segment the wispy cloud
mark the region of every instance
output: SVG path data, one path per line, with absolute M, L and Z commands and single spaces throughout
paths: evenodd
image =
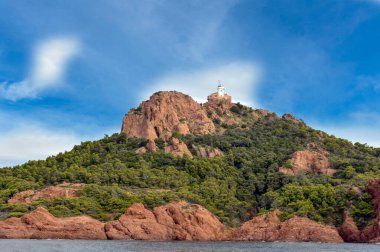
M 0 167 L 18 165 L 30 160 L 38 160 L 47 158 L 49 156 L 58 154 L 60 152 L 71 150 L 74 146 L 79 144 L 83 141 L 88 141 L 100 139 L 105 133 L 110 135 L 120 130 L 119 125 L 99 125 L 95 119 L 84 115 L 73 115 L 52 110 L 52 111 L 41 109 L 32 114 L 0 111 Z
M 80 47 L 80 43 L 76 38 L 62 37 L 60 38 L 54 38 L 45 40 L 38 44 L 34 51 L 31 69 L 28 77 L 19 82 L 13 83 L 3 83 L 0 87 L 0 98 L 8 99 L 13 101 L 24 98 L 33 98 L 37 97 L 38 93 L 42 91 L 58 85 L 63 78 L 68 64 L 73 57 L 78 54 Z
M 209 94 L 216 91 L 218 80 L 222 81 L 226 88 L 228 93 L 233 96 L 233 100 L 252 106 L 257 107 L 259 103 L 255 92 L 259 83 L 261 72 L 260 68 L 257 64 L 245 62 L 235 62 L 228 64 L 181 72 L 170 73 L 161 77 L 153 83 L 150 88 L 142 93 L 142 99 L 147 99 L 153 92 L 160 91 L 179 91 L 191 95 L 196 100 L 200 102 L 204 102 Z
M 9 132 L 0 135 L 0 167 L 9 166 L 20 164 L 29 160 L 39 159 L 43 159 L 49 156 L 63 151 L 70 150 L 75 144 L 79 144 L 80 142 L 77 136 L 71 133 L 53 131 L 46 128 L 34 125 L 31 126 L 25 125 L 16 128 Z

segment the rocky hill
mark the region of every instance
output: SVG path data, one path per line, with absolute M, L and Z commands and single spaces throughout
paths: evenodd
M 281 116 L 263 109 L 253 109 L 232 101 L 230 95 L 217 93 L 211 94 L 205 104 L 199 104 L 187 95 L 177 92 L 157 92 L 137 108 L 129 111 L 123 119 L 121 132 L 97 141 L 84 142 L 67 152 L 39 161 L 31 161 L 19 166 L 0 169 L 0 218 L 0 237 L 7 238 L 132 239 L 147 239 L 269 241 L 378 242 L 380 238 L 379 221 L 380 149 L 357 143 L 353 144 L 309 127 L 302 121 L 289 114 Z

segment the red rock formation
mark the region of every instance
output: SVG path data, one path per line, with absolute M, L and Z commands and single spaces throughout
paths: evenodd
M 360 231 L 358 229 L 353 219 L 349 215 L 346 211 L 344 217 L 344 222 L 339 230 L 341 235 L 346 242 L 367 242 L 374 243 L 380 241 L 380 180 L 374 179 L 369 182 L 366 189 L 368 193 L 370 193 L 373 199 L 374 206 L 374 210 L 376 214 L 376 218 L 374 220 L 372 225 L 367 227 Z
M 156 152 L 158 149 L 156 145 L 154 140 L 149 140 L 149 142 L 148 142 L 146 147 L 147 149 L 147 151 L 152 152 Z
M 199 240 L 216 241 L 221 240 L 244 241 L 302 241 L 325 242 L 343 242 L 335 228 L 317 223 L 306 218 L 294 217 L 284 222 L 280 222 L 278 210 L 255 218 L 245 223 L 240 228 L 226 229 L 223 225 L 212 213 L 200 206 L 181 201 L 154 208 L 152 211 L 148 210 L 140 203 L 135 203 L 116 221 L 112 221 L 105 224 L 86 216 L 63 218 L 57 218 L 53 216 L 44 208 L 40 208 L 20 218 L 10 218 L 4 221 L 0 221 L 0 238 L 39 239 L 100 239 L 127 240 L 131 239 L 140 240 Z
M 193 205 L 182 201 L 168 204 L 167 205 L 155 208 L 152 211 L 146 210 L 142 204 L 133 204 L 118 221 L 113 221 L 106 224 L 105 228 L 108 239 L 127 239 L 150 240 L 219 240 L 224 231 L 224 227 L 217 218 L 204 208 L 198 205 Z
M 339 243 L 343 241 L 338 232 L 335 228 L 317 223 L 309 219 L 300 217 L 293 217 L 283 222 L 279 220 L 280 211 L 276 210 L 276 211 L 260 216 L 256 217 L 245 223 L 240 227 L 232 230 L 226 233 L 225 239 L 239 241 L 267 241 L 271 242 L 275 241 L 290 242 L 330 242 Z
M 186 134 L 190 133 L 203 135 L 204 134 L 215 133 L 215 127 L 211 120 L 207 116 L 202 107 L 189 96 L 178 92 L 173 91 L 171 92 L 158 92 L 152 95 L 148 101 L 144 101 L 139 107 L 138 109 L 133 109 L 124 117 L 121 131 L 125 133 L 130 137 L 136 137 L 145 138 L 153 140 L 157 138 L 169 139 L 175 131 L 181 134 Z
M 155 152 L 159 149 L 158 148 L 156 145 L 154 140 L 149 140 L 145 147 L 141 147 L 135 150 L 135 153 L 139 154 L 143 154 L 147 152 Z
M 330 164 L 328 158 L 324 154 L 314 151 L 305 150 L 301 151 L 297 151 L 293 153 L 291 161 L 292 165 L 292 168 L 282 167 L 278 170 L 284 174 L 291 175 L 296 175 L 302 172 L 312 172 L 330 175 L 334 174 L 335 170 L 330 168 Z
M 376 214 L 376 217 L 374 221 L 372 226 L 365 228 L 361 233 L 361 241 L 367 242 L 371 242 L 371 243 L 380 241 L 380 180 L 378 179 L 372 179 L 368 184 L 366 190 L 372 196 L 374 205 L 374 210 Z
M 65 183 L 54 186 L 51 186 L 41 190 L 41 191 L 28 190 L 16 194 L 10 199 L 8 201 L 9 204 L 26 204 L 30 203 L 35 200 L 37 200 L 41 198 L 51 199 L 60 197 L 61 198 L 73 198 L 78 196 L 77 191 L 85 184 L 76 184 Z
M 282 116 L 282 119 L 296 124 L 300 123 L 300 121 L 299 121 L 291 114 L 287 114 L 289 113 L 285 114 Z
M 104 231 L 104 224 L 96 220 L 86 216 L 63 218 L 57 218 L 52 215 L 44 208 L 39 208 L 34 211 L 19 218 L 10 218 L 4 221 L 0 221 L 0 238 L 27 239 L 94 239 L 101 240 L 107 238 Z
M 350 217 L 348 211 L 345 211 L 344 214 L 344 221 L 342 225 L 339 229 L 339 232 L 345 242 L 360 242 L 361 240 L 361 235 L 359 230 L 356 225 L 356 224 L 351 216 Z
M 218 93 L 212 93 L 214 94 L 210 94 L 207 98 L 208 102 L 205 104 L 206 108 L 214 110 L 218 115 L 226 114 L 229 110 L 233 104 L 232 103 L 232 97 L 226 94 L 223 96 L 218 96 Z
M 210 157 L 223 156 L 223 152 L 217 148 L 204 147 L 200 146 L 192 145 L 192 148 L 196 151 L 197 155 L 197 156 L 202 157 Z
M 172 138 L 171 140 L 171 144 L 164 147 L 164 152 L 167 153 L 172 153 L 173 155 L 182 157 L 185 155 L 192 157 L 192 155 L 187 146 L 187 145 L 176 138 Z

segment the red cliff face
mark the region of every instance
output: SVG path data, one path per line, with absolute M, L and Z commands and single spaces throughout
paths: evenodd
M 0 221 L 0 238 L 39 239 L 85 239 L 138 240 L 193 240 L 216 241 L 222 240 L 241 241 L 290 241 L 337 242 L 343 242 L 335 228 L 317 223 L 306 218 L 294 217 L 284 222 L 279 221 L 279 210 L 255 218 L 245 223 L 240 228 L 227 229 L 211 212 L 199 205 L 191 204 L 184 201 L 180 201 L 157 207 L 152 210 L 148 210 L 140 203 L 133 204 L 118 220 L 109 222 L 105 224 L 86 216 L 63 218 L 57 218 L 53 216 L 44 208 L 40 208 L 20 218 L 10 218 L 4 221 Z
M 11 218 L 0 222 L 0 238 L 27 239 L 87 239 L 96 240 L 106 239 L 106 236 L 104 232 L 104 224 L 92 218 L 86 216 L 63 218 L 57 218 L 52 215 L 44 208 L 39 208 L 34 211 L 19 218 Z
M 216 132 L 215 131 L 215 127 L 212 121 L 207 116 L 201 105 L 196 102 L 189 96 L 178 92 L 173 91 L 171 92 L 159 92 L 152 95 L 148 101 L 144 101 L 139 107 L 140 108 L 130 110 L 123 120 L 122 129 L 121 131 L 132 137 L 138 137 L 153 140 L 157 138 L 162 138 L 167 141 L 172 136 L 172 132 L 178 132 L 184 135 L 190 133 L 202 135 Z
M 107 223 L 105 228 L 108 239 L 119 239 L 156 240 L 220 240 L 220 234 L 224 232 L 224 227 L 217 218 L 204 208 L 200 206 L 181 201 L 154 208 L 153 211 L 146 210 L 142 204 L 133 204 L 119 220 Z
M 275 241 L 290 242 L 330 242 L 339 243 L 343 241 L 335 227 L 320 224 L 307 218 L 297 217 L 293 217 L 283 222 L 279 220 L 280 211 L 277 210 L 261 216 L 256 217 L 245 223 L 240 227 L 226 232 L 225 240 L 246 241 L 266 241 L 271 242 Z
M 293 154 L 291 160 L 292 166 L 291 168 L 281 167 L 279 171 L 285 174 L 292 175 L 297 175 L 302 172 L 312 172 L 330 175 L 333 175 L 335 172 L 335 170 L 330 168 L 330 164 L 328 159 L 325 154 L 313 151 L 306 150 L 298 151 Z

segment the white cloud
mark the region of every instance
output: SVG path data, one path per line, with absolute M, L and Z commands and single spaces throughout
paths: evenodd
M 24 126 L 19 126 L 10 131 L 0 135 L 0 167 L 9 166 L 23 163 L 29 160 L 43 159 L 51 155 L 71 149 L 76 144 L 80 143 L 78 137 L 71 133 L 59 132 L 35 125 L 22 125 Z
M 68 64 L 73 57 L 79 53 L 80 45 L 79 41 L 74 38 L 63 38 L 56 38 L 45 40 L 38 44 L 34 51 L 31 70 L 28 77 L 24 80 L 16 83 L 4 84 L 0 87 L 0 97 L 14 101 L 23 98 L 35 98 L 38 94 L 40 92 L 44 90 L 58 85 L 63 78 Z
M 143 91 L 141 99 L 146 99 L 153 93 L 159 91 L 179 91 L 189 95 L 199 102 L 205 102 L 209 94 L 215 92 L 218 84 L 218 80 L 220 80 L 226 88 L 227 92 L 232 96 L 234 101 L 249 105 L 254 107 L 258 107 L 258 101 L 255 92 L 259 82 L 261 73 L 259 66 L 256 64 L 244 62 L 235 62 L 233 63 L 211 67 L 204 69 L 190 70 L 185 72 L 171 73 L 164 76 L 155 81 L 151 87 Z

